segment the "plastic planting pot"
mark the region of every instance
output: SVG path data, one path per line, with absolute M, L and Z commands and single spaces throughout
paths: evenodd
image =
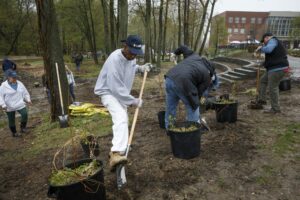
M 183 122 L 175 124 L 175 129 L 171 129 L 173 128 L 167 130 L 170 137 L 171 145 L 172 152 L 175 157 L 183 159 L 190 159 L 196 157 L 200 154 L 201 134 L 200 128 L 200 124 L 195 122 Z M 179 131 L 176 129 L 191 127 L 189 126 L 192 126 L 196 129 L 189 131 Z
M 104 185 L 104 181 L 103 164 L 101 161 L 97 160 L 97 162 L 99 162 L 101 166 L 99 171 L 94 174 L 94 175 L 87 178 L 71 184 L 60 186 L 55 186 L 49 185 L 48 192 L 47 194 L 49 198 L 55 198 L 58 200 L 106 200 L 106 194 Z M 81 160 L 65 166 L 72 169 L 73 169 L 83 164 L 88 163 L 92 161 L 91 159 L 84 159 L 86 160 Z
M 214 105 L 216 116 L 217 122 L 222 122 L 220 123 L 227 122 L 232 123 L 237 121 L 237 117 L 238 103 L 237 101 L 233 101 L 231 102 L 222 103 L 220 102 L 215 102 Z
M 282 91 L 287 91 L 291 89 L 291 80 L 287 78 L 286 78 L 282 80 L 281 79 L 279 86 L 279 90 Z
M 160 128 L 165 129 L 165 111 L 159 111 L 161 112 L 158 112 L 158 115 L 157 113 Z

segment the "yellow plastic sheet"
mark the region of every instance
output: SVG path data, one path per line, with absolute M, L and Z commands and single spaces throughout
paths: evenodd
M 91 116 L 95 114 L 108 115 L 108 110 L 106 108 L 98 107 L 94 104 L 90 103 L 83 103 L 79 105 L 70 105 L 69 108 L 71 110 L 70 115 L 73 116 Z

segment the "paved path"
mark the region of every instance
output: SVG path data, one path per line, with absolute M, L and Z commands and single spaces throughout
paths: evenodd
M 293 75 L 291 77 L 293 78 L 291 79 L 300 80 L 300 58 L 298 57 L 296 57 L 288 56 L 288 58 L 290 65 L 292 69 Z

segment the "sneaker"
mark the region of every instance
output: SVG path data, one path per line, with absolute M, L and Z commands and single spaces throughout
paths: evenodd
M 26 128 L 21 128 L 21 131 L 19 132 L 23 133 L 27 133 L 28 132 Z
M 281 111 L 279 110 L 274 110 L 272 107 L 271 109 L 267 109 L 263 111 L 263 113 L 270 114 L 274 114 L 281 113 Z
M 110 158 L 109 163 L 109 167 L 111 172 L 114 172 L 116 170 L 116 166 L 119 164 L 126 164 L 127 162 L 127 158 L 124 156 L 120 155 L 120 153 L 118 152 L 110 152 L 109 155 Z

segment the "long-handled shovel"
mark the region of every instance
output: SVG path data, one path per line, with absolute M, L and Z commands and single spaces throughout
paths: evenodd
M 251 102 L 248 106 L 248 108 L 253 109 L 263 109 L 263 106 L 257 103 L 259 94 L 260 80 L 260 70 L 261 64 L 259 60 L 257 58 L 256 62 L 257 66 L 256 84 L 256 94 L 255 103 L 253 103 Z
M 59 73 L 58 69 L 58 65 L 59 64 L 55 63 L 56 67 L 56 71 L 58 83 L 59 91 L 60 100 L 62 112 L 62 114 L 63 115 L 59 116 L 59 120 L 60 126 L 61 128 L 65 128 L 68 127 L 68 115 L 65 115 L 64 110 L 64 106 L 62 96 L 61 85 Z
M 121 189 L 124 184 L 126 184 L 127 180 L 126 181 L 125 167 L 123 164 L 119 164 L 116 168 L 117 182 L 117 186 L 119 190 Z M 134 116 L 133 121 L 130 132 L 129 137 L 128 143 L 125 154 L 126 158 L 128 157 L 128 152 L 129 154 L 130 147 L 134 133 L 136 123 L 139 111 L 139 107 L 137 107 L 135 111 L 135 112 Z M 142 85 L 140 90 L 139 99 L 142 99 L 143 92 L 146 79 L 147 75 L 148 72 L 145 71 L 144 73 Z

